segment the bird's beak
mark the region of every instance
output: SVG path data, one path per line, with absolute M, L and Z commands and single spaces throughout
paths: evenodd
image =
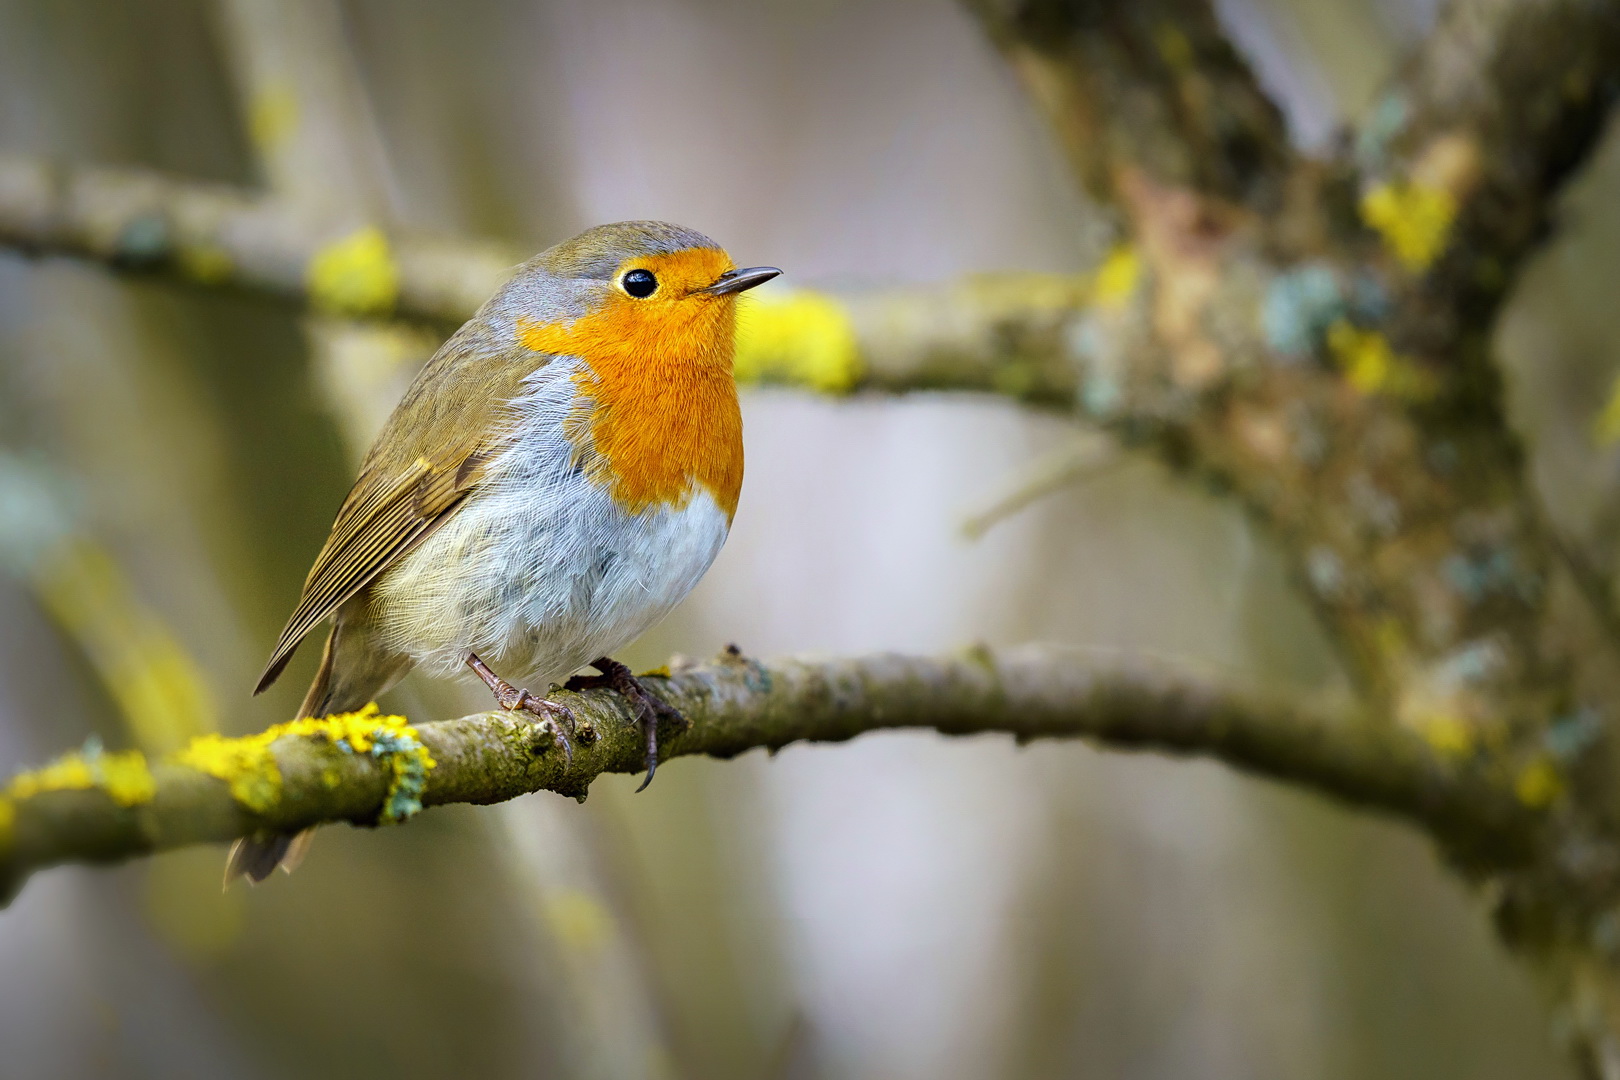
M 752 267 L 731 270 L 721 275 L 715 283 L 697 292 L 709 295 L 730 295 L 740 293 L 759 285 L 780 275 L 782 270 L 772 267 Z

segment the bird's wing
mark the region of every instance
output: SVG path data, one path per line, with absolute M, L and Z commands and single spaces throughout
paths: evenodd
M 254 693 L 261 692 L 275 681 L 305 635 L 378 576 L 389 565 L 455 511 L 467 494 L 483 479 L 489 463 L 501 447 L 499 438 L 478 438 L 432 458 L 421 456 L 400 468 L 374 463 L 364 469 L 339 511 L 330 534 L 307 577 L 299 603 L 282 632 Z
M 487 327 L 476 318 L 456 333 L 422 369 L 379 434 L 305 582 L 300 601 L 279 638 L 255 692 L 263 692 L 279 675 L 303 637 L 361 590 L 450 515 L 485 478 L 490 466 L 515 436 L 509 403 L 528 391 L 530 381 L 545 374 L 565 378 L 549 365 L 554 358 L 505 342 L 494 343 Z

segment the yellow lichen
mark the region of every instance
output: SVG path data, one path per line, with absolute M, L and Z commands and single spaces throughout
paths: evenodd
M 100 785 L 120 806 L 133 806 L 149 802 L 156 793 L 156 783 L 147 765 L 144 755 L 135 750 L 121 752 L 103 753 L 93 764 L 100 772 Z
M 1121 244 L 1112 249 L 1095 273 L 1093 280 L 1093 299 L 1097 306 L 1105 310 L 1119 310 L 1127 305 L 1137 289 L 1141 274 L 1141 258 L 1136 249 L 1129 244 Z
M 366 226 L 324 247 L 311 261 L 308 273 L 308 286 L 314 306 L 331 313 L 357 315 L 376 315 L 390 313 L 398 300 L 399 273 L 387 239 L 382 231 L 374 226 Z
M 236 801 L 259 814 L 274 806 L 282 792 L 282 775 L 271 748 L 276 741 L 285 737 L 319 737 L 350 752 L 386 757 L 392 776 L 383 814 L 385 821 L 405 820 L 421 808 L 420 798 L 427 773 L 437 765 L 415 731 L 402 716 L 382 715 L 374 703 L 358 711 L 319 718 L 304 718 L 284 723 L 254 735 L 230 738 L 210 734 L 198 738 L 173 756 L 173 761 L 227 782 Z M 323 770 L 323 782 L 328 783 L 328 770 Z
M 1436 752 L 1444 756 L 1458 758 L 1467 756 L 1475 748 L 1476 738 L 1473 729 L 1465 720 L 1455 714 L 1444 712 L 1433 712 L 1419 718 L 1415 725 L 1420 735 Z
M 7 794 L 17 800 L 25 800 L 44 792 L 70 790 L 87 790 L 95 786 L 95 778 L 84 758 L 77 752 L 71 752 L 38 769 L 22 773 L 13 777 L 7 789 Z
M 1329 328 L 1327 339 L 1329 349 L 1352 387 L 1364 394 L 1386 393 L 1407 400 L 1425 400 L 1435 393 L 1435 381 L 1432 375 L 1395 352 L 1387 338 L 1377 331 L 1359 329 L 1346 320 L 1340 320 Z
M 1541 809 L 1551 804 L 1563 791 L 1563 781 L 1554 764 L 1546 758 L 1539 758 L 1522 769 L 1515 781 L 1514 788 L 1516 796 L 1524 805 L 1533 809 Z
M 67 754 L 39 769 L 15 775 L 2 794 L 9 804 L 29 799 L 46 792 L 99 789 L 105 791 L 118 805 L 129 807 L 149 802 L 156 792 L 156 786 L 143 755 L 137 750 L 105 752 L 97 748 Z
M 172 757 L 175 762 L 225 781 L 235 799 L 250 810 L 261 813 L 271 808 L 279 798 L 281 785 L 280 771 L 269 749 L 276 728 L 269 732 L 238 738 L 230 738 L 211 733 L 196 738 Z
M 853 325 L 843 306 L 828 295 L 799 290 L 777 298 L 756 297 L 739 311 L 734 368 L 739 382 L 781 381 L 804 385 L 823 392 L 838 393 L 852 389 L 861 374 L 859 349 Z
M 1363 221 L 1380 233 L 1397 258 L 1411 271 L 1420 272 L 1428 268 L 1445 249 L 1458 209 L 1456 197 L 1447 189 L 1414 182 L 1406 183 L 1381 183 L 1363 195 L 1360 206 Z

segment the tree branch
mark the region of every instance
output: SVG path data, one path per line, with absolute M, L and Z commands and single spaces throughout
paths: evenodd
M 1490 354 L 1489 329 L 1524 259 L 1550 233 L 1559 189 L 1584 164 L 1601 136 L 1620 88 L 1620 6 L 1609 0 L 1461 0 L 1447 5 L 1439 24 L 1373 109 L 1346 164 L 1360 176 L 1360 217 L 1377 232 L 1382 251 L 1364 255 L 1372 266 L 1382 263 L 1393 300 L 1389 331 L 1403 349 L 1439 359 L 1481 398 L 1496 396 L 1499 377 Z
M 1255 211 L 1276 210 L 1293 155 L 1282 117 L 1226 36 L 1208 0 L 1139 0 L 1126 4 L 1100 0 L 974 0 L 970 5 L 1053 123 L 1078 179 L 1099 203 L 1114 204 L 1132 174 Z
M 1119 465 L 1122 460 L 1117 443 L 1097 431 L 1084 431 L 1026 465 L 993 496 L 967 513 L 960 525 L 961 533 L 969 540 L 979 540 L 996 524 L 1018 513 L 1044 497 L 1074 487 Z
M 1600 135 L 1620 86 L 1620 7 L 1610 0 L 1467 0 L 1451 3 L 1402 76 L 1386 91 L 1357 142 L 1357 162 L 1369 184 L 1398 183 L 1429 185 L 1458 200 L 1459 224 L 1476 259 L 1482 248 L 1511 259 L 1545 236 L 1553 194 L 1586 158 Z
M 455 324 L 471 316 L 527 255 L 500 245 L 392 232 L 373 253 L 372 272 L 385 268 L 396 283 L 383 304 L 371 303 L 375 296 L 323 292 L 312 282 L 315 261 L 351 235 L 320 226 L 295 201 L 138 170 L 56 165 L 34 158 L 0 153 L 0 244 L 31 254 L 64 254 L 98 261 L 121 270 L 171 276 L 205 287 L 236 288 L 291 298 L 335 313 L 373 317 L 401 316 Z M 843 390 L 979 389 L 1046 405 L 1071 406 L 1077 382 L 1074 340 L 1091 288 L 1086 276 L 1015 273 L 971 276 L 938 286 L 819 297 L 842 345 L 833 351 L 838 371 L 806 370 L 799 355 L 825 357 L 824 343 L 790 338 L 776 342 L 756 378 Z M 772 308 L 762 301 L 748 322 L 756 329 L 770 318 Z
M 955 735 L 1002 731 L 1019 739 L 1086 737 L 1104 746 L 1201 755 L 1413 819 L 1469 860 L 1508 865 L 1523 857 L 1538 820 L 1507 789 L 1438 758 L 1421 741 L 1403 730 L 1244 691 L 1161 663 L 1122 664 L 1096 654 L 1044 646 L 934 658 L 881 655 L 842 660 L 790 660 L 766 664 L 733 653 L 648 680 L 654 689 L 691 718 L 692 728 L 665 740 L 664 754 L 729 757 L 760 746 L 773 750 L 797 741 L 841 741 L 879 728 L 929 728 Z M 370 825 L 400 813 L 392 753 L 354 753 L 321 738 L 287 734 L 270 746 L 280 783 L 255 789 L 265 770 L 249 753 L 251 738 L 212 746 L 207 761 L 234 762 L 240 773 L 199 771 L 200 755 L 183 751 L 143 768 L 130 754 L 76 757 L 14 780 L 0 806 L 0 881 L 11 894 L 33 870 L 65 862 L 111 862 L 189 844 L 220 842 L 261 830 L 291 831 L 335 820 Z M 497 802 L 545 789 L 582 798 L 598 774 L 641 770 L 642 742 L 622 701 L 607 691 L 557 692 L 594 738 L 577 738 L 571 766 L 528 720 L 497 712 L 420 725 L 413 733 L 436 762 L 414 797 L 423 805 Z M 400 735 L 386 746 L 415 745 Z
M 28 252 L 58 252 L 94 259 L 123 269 L 168 272 L 202 285 L 236 287 L 297 298 L 350 315 L 404 315 L 454 322 L 464 321 L 501 284 L 524 255 L 498 245 L 397 233 L 355 259 L 355 276 L 381 272 L 394 284 L 365 294 L 320 288 L 312 272 L 318 257 L 352 237 L 320 223 L 286 200 L 256 195 L 225 185 L 185 181 L 144 170 L 55 165 L 27 156 L 0 154 L 0 243 Z

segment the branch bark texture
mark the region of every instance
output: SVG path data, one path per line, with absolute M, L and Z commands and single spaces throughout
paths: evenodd
M 1489 345 L 1497 313 L 1527 256 L 1547 233 L 1556 193 L 1596 146 L 1620 84 L 1620 5 L 1606 0 L 1456 0 L 1344 149 L 1328 161 L 1243 151 L 1276 139 L 1219 47 L 1196 44 L 1219 29 L 1207 2 L 1151 0 L 1122 15 L 1082 0 L 1019 0 L 978 5 L 987 27 L 1069 147 L 1077 179 L 1118 213 L 1130 276 L 1110 293 L 1097 287 L 1068 341 L 1080 411 L 1187 473 L 1236 496 L 1282 544 L 1302 590 L 1335 642 L 1367 710 L 1480 768 L 1514 776 L 1517 794 L 1554 820 L 1529 864 L 1492 875 L 1503 937 L 1552 971 L 1578 1057 L 1592 1075 L 1620 1077 L 1620 977 L 1603 928 L 1620 920 L 1620 767 L 1612 735 L 1620 718 L 1620 644 L 1609 630 L 1611 599 L 1581 580 L 1539 506 Z M 1184 25 L 1198 80 L 1226 86 L 1233 107 L 1198 109 L 1164 47 Z M 1224 124 L 1253 134 L 1244 141 L 1209 139 Z M 1116 110 L 1120 78 L 1138 95 Z M 1196 148 L 1226 159 L 1189 166 Z M 1104 24 L 1109 45 L 1091 41 Z
M 1162 663 L 1121 663 L 1116 656 L 1046 646 L 938 657 L 879 655 L 848 659 L 762 662 L 734 653 L 646 678 L 649 686 L 685 713 L 692 726 L 663 740 L 665 758 L 699 753 L 725 759 L 758 747 L 773 751 L 798 741 L 841 741 L 878 729 L 927 728 L 953 735 L 1003 733 L 1019 739 L 1081 737 L 1112 747 L 1207 755 L 1259 774 L 1299 782 L 1416 821 L 1478 865 L 1510 865 L 1525 859 L 1540 821 L 1505 784 L 1440 757 L 1421 740 L 1396 728 L 1359 724 L 1334 709 L 1309 709 Z M 601 773 L 640 771 L 644 745 L 622 701 L 608 691 L 558 692 L 553 697 L 573 709 L 582 729 L 569 762 L 524 714 L 489 713 L 417 726 L 404 740 L 375 735 L 358 753 L 324 737 L 290 733 L 268 744 L 280 779 L 273 796 L 252 786 L 259 773 L 243 741 L 213 744 L 207 755 L 187 750 L 139 767 L 127 754 L 88 759 L 85 770 L 57 765 L 15 779 L 3 799 L 0 876 L 10 894 L 36 869 L 64 862 L 112 862 L 188 844 L 225 841 L 257 831 L 293 831 L 328 821 L 372 825 L 410 815 L 416 805 L 400 810 L 394 754 L 413 753 L 413 737 L 435 762 L 411 796 L 420 805 L 499 802 L 544 789 L 581 798 Z
M 1259 210 L 1276 208 L 1282 196 L 1280 181 L 1293 157 L 1282 116 L 1226 36 L 1207 0 L 1141 0 L 1126 5 L 1097 0 L 978 0 L 974 5 L 987 29 L 1050 118 L 1080 182 L 1103 205 L 1115 202 L 1120 185 L 1139 172 L 1213 198 Z

